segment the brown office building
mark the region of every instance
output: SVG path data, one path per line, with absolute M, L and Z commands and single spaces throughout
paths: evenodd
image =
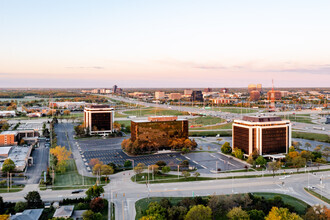
M 232 127 L 232 147 L 240 149 L 246 154 L 250 154 L 254 151 L 258 151 L 260 155 L 270 154 L 287 153 L 289 148 L 291 145 L 291 124 L 289 120 L 283 120 L 279 117 L 268 117 L 248 116 L 244 116 L 242 120 L 234 120 Z
M 114 118 L 114 109 L 106 105 L 93 105 L 90 107 L 85 107 L 84 112 L 84 124 L 86 129 L 88 129 L 90 134 L 97 134 L 112 133 L 114 130 L 113 126 Z
M 260 92 L 258 90 L 254 90 L 250 92 L 250 100 L 253 101 L 258 101 L 260 98 Z
M 282 95 L 281 92 L 282 91 L 275 91 L 277 90 L 273 91 L 271 90 L 267 92 L 267 94 L 268 100 L 272 100 L 272 99 L 274 96 L 274 100 L 281 100 Z
M 169 141 L 173 139 L 179 138 L 183 138 L 188 139 L 188 120 L 184 119 L 180 119 L 176 116 L 156 116 L 154 117 L 149 117 L 148 120 L 135 120 L 131 121 L 131 141 L 133 142 L 137 139 L 140 141 L 144 141 L 144 140 L 152 142 L 157 142 L 161 146 L 168 146 Z

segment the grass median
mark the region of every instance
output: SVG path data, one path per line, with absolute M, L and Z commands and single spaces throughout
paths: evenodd
M 166 174 L 156 174 L 153 176 L 150 172 L 149 175 L 149 181 L 151 184 L 162 183 L 184 182 L 198 181 L 213 180 L 216 178 L 206 177 L 197 177 L 191 176 L 186 178 L 180 175 L 178 179 L 178 175 Z M 134 183 L 136 177 L 136 182 L 141 184 L 145 184 L 148 178 L 148 173 L 140 173 L 142 174 L 137 174 L 131 177 L 131 179 Z
M 330 204 L 330 199 L 326 198 L 327 197 L 322 196 L 314 191 L 307 188 L 304 188 L 306 192 L 307 192 L 321 200 L 329 204 Z
M 20 186 L 14 185 L 9 189 L 9 191 L 7 187 L 0 187 L 0 193 L 9 193 L 18 192 L 23 190 L 24 186 Z

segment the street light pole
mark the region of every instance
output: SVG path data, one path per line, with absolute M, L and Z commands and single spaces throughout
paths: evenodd
M 216 161 L 216 181 L 218 176 L 217 173 L 218 175 L 218 168 L 217 167 L 218 161 Z
M 179 166 L 181 165 L 178 165 L 178 180 L 179 178 Z

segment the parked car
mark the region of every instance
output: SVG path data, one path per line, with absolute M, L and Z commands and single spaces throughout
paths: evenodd
M 77 190 L 72 191 L 72 194 L 77 194 L 81 192 L 83 192 L 83 190 L 81 189 Z

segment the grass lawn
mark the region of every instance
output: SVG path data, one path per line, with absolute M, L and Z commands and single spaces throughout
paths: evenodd
M 9 190 L 10 194 L 12 192 L 18 192 L 22 190 L 23 190 L 24 186 L 19 186 L 13 185 L 11 189 Z M 6 187 L 1 187 L 0 189 L 0 193 L 8 193 L 8 188 Z
M 311 133 L 303 132 L 299 132 L 293 131 L 292 133 L 292 137 L 295 138 L 299 138 L 311 140 L 323 142 L 330 143 L 330 135 L 325 134 Z
M 78 173 L 75 162 L 72 158 L 68 162 L 68 164 L 67 171 L 63 174 L 57 173 L 55 174 L 55 178 L 54 189 L 57 190 L 67 189 L 84 188 L 88 188 L 96 183 L 96 178 L 92 177 L 84 177 L 84 186 L 83 183 L 83 177 Z
M 308 189 L 309 188 L 304 188 L 305 190 L 306 191 L 314 196 L 327 203 L 330 204 L 330 199 L 327 198 L 323 196 L 321 198 L 321 195 L 312 190 Z
M 216 107 L 218 108 L 213 108 L 213 110 L 218 111 L 224 112 L 235 113 L 239 113 L 237 114 L 244 113 L 242 114 L 247 113 L 254 113 L 259 111 L 259 109 L 254 109 L 242 108 L 238 107 L 234 108 L 222 108 Z
M 216 178 L 204 177 L 197 177 L 191 176 L 187 178 L 184 178 L 182 175 L 178 180 L 178 176 L 176 175 L 167 174 L 165 175 L 159 175 L 155 174 L 154 177 L 154 179 L 156 180 L 152 181 L 152 175 L 150 172 L 149 176 L 151 185 L 152 184 L 157 183 L 181 182 L 196 181 L 210 180 L 214 180 Z M 140 174 L 137 174 L 136 177 L 136 181 L 141 184 L 145 184 L 147 179 L 148 173 L 144 173 Z M 131 179 L 134 183 L 135 177 L 135 176 L 132 176 Z M 194 173 L 190 174 L 193 175 L 193 174 Z
M 305 202 L 301 200 L 291 196 L 277 193 L 261 193 L 257 192 L 252 194 L 255 195 L 263 197 L 267 199 L 273 198 L 275 196 L 279 196 L 282 198 L 283 202 L 292 206 L 295 207 L 295 208 L 298 213 L 299 214 L 303 214 L 305 213 L 305 209 L 309 206 Z
M 116 111 L 114 117 L 117 118 L 124 118 L 128 116 L 117 112 Z
M 122 125 L 123 124 L 126 128 L 126 126 L 130 126 L 131 124 L 131 120 L 122 120 L 118 121 L 114 121 L 117 122 Z
M 232 127 L 232 122 L 230 123 L 219 125 L 211 126 L 203 127 L 199 127 L 189 128 L 189 130 L 210 130 L 225 129 L 231 129 Z
M 123 113 L 130 116 L 146 116 L 163 115 L 188 115 L 188 113 L 187 112 L 183 112 L 175 110 L 172 110 L 160 108 L 148 107 L 149 108 L 145 108 L 138 110 L 134 110 L 124 111 Z
M 308 116 L 296 115 L 298 116 L 291 115 L 287 115 L 285 116 L 281 116 L 282 119 L 291 120 L 289 121 L 298 122 L 305 123 L 314 124 L 308 114 Z
M 225 120 L 221 118 L 217 117 L 207 116 L 202 116 L 204 117 L 192 118 L 194 119 L 189 119 L 189 124 L 192 125 L 204 125 L 202 126 L 209 125 L 213 125 L 215 124 L 224 122 Z
M 292 206 L 295 207 L 296 211 L 300 214 L 304 214 L 305 210 L 308 206 L 306 203 L 294 197 L 287 195 L 275 193 L 261 193 L 257 192 L 259 193 L 253 193 L 253 195 L 263 197 L 267 199 L 273 198 L 275 196 L 279 196 L 282 198 L 283 202 Z M 154 202 L 158 202 L 165 198 L 169 199 L 172 205 L 177 205 L 184 197 L 151 197 L 150 199 L 146 198 L 138 200 L 135 204 L 136 210 L 136 218 L 134 219 L 139 219 L 143 216 L 143 212 L 147 210 L 149 203 Z M 202 197 L 207 199 L 207 196 Z M 225 196 L 229 196 L 227 195 L 222 195 Z
M 220 136 L 232 136 L 232 132 L 230 131 L 210 131 L 204 130 L 206 131 L 189 131 L 189 136 L 217 136 L 215 135 L 220 134 Z

